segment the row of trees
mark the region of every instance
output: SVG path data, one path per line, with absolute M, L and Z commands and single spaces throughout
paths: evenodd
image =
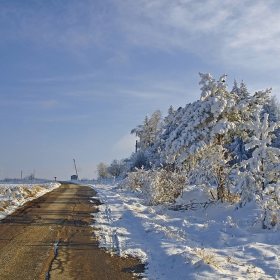
M 102 162 L 97 165 L 97 171 L 99 180 L 100 179 L 104 179 L 112 177 L 118 177 L 126 171 L 126 166 L 123 160 L 119 160 L 115 159 L 110 163 L 112 164 L 108 165 Z
M 230 92 L 226 83 L 227 75 L 223 75 L 217 82 L 210 74 L 199 73 L 200 77 L 201 93 L 200 99 L 176 110 L 171 106 L 165 119 L 159 110 L 155 111 L 151 117 L 146 116 L 143 123 L 135 127 L 131 132 L 139 137 L 138 146 L 138 151 L 126 160 L 128 174 L 127 178 L 137 187 L 144 188 L 146 193 L 150 193 L 150 197 L 155 197 L 152 192 L 160 193 L 160 203 L 174 199 L 180 193 L 175 185 L 178 180 L 182 181 L 182 177 L 187 178 L 186 182 L 206 187 L 216 185 L 216 199 L 223 202 L 239 198 L 241 206 L 254 199 L 260 201 L 264 211 L 264 227 L 270 227 L 274 222 L 276 213 L 279 209 L 280 182 L 279 178 L 280 164 L 280 130 L 278 126 L 280 119 L 280 108 L 276 98 L 270 96 L 272 89 L 268 89 L 250 94 L 247 89 L 246 84 L 242 81 L 239 86 L 236 80 Z M 153 203 L 157 203 L 156 199 L 152 199 Z M 164 184 L 164 191 L 160 189 Z

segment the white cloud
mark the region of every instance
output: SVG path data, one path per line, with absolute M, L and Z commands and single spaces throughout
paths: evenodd
M 280 6 L 278 0 L 258 1 L 229 0 L 219 1 L 206 1 L 176 0 L 172 1 L 166 0 L 145 0 L 141 1 L 121 0 L 113 0 L 119 8 L 119 14 L 118 23 L 125 34 L 128 41 L 132 44 L 142 46 L 147 46 L 172 51 L 175 46 L 198 55 L 209 61 L 237 64 L 241 66 L 248 62 L 252 63 L 251 67 L 255 67 L 257 63 L 270 67 L 274 67 L 275 61 L 280 55 L 279 43 L 280 39 L 280 20 L 279 16 Z
M 112 150 L 114 153 L 115 154 L 119 155 L 119 158 L 123 157 L 128 156 L 133 152 L 135 151 L 135 146 L 137 138 L 133 135 L 130 134 L 126 135 L 116 143 L 113 145 Z

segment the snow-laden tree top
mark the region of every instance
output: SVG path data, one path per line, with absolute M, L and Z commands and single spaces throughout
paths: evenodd
M 217 81 L 209 74 L 199 73 L 201 79 L 199 83 L 202 87 L 200 100 L 187 104 L 185 108 L 180 108 L 172 114 L 172 119 L 169 115 L 169 136 L 165 141 L 165 147 L 164 156 L 168 157 L 170 162 L 182 163 L 190 156 L 198 153 L 202 151 L 207 147 L 217 142 L 217 137 L 225 139 L 229 137 L 233 132 L 238 130 L 240 124 L 250 119 L 254 111 L 260 108 L 267 100 L 272 89 L 256 92 L 252 97 L 248 93 L 245 84 L 242 82 L 242 88 L 238 88 L 236 83 L 236 90 L 230 92 L 227 90 L 228 86 L 226 82 L 227 75 L 225 74 Z

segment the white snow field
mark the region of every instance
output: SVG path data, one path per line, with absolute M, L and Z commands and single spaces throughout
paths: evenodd
M 0 182 L 0 220 L 15 211 L 15 210 L 26 202 L 34 199 L 60 186 L 60 183 L 56 182 L 52 182 L 44 180 L 36 180 L 27 182 L 26 180 L 15 180 L 8 182 Z
M 139 258 L 147 266 L 142 279 L 156 280 L 183 279 L 280 279 L 280 262 L 279 258 L 280 246 L 280 232 L 276 229 L 272 230 L 262 229 L 259 208 L 255 203 L 249 203 L 241 209 L 237 209 L 235 204 L 213 202 L 209 204 L 204 203 L 210 200 L 200 189 L 193 186 L 185 188 L 183 197 L 176 203 L 181 204 L 192 204 L 192 209 L 176 211 L 168 209 L 168 205 L 158 206 L 145 206 L 142 199 L 137 197 L 137 193 L 122 189 L 116 185 L 96 184 L 90 186 L 99 193 L 92 199 L 99 199 L 102 203 L 99 207 L 99 212 L 94 214 L 95 222 L 93 226 L 101 230 L 95 231 L 99 238 L 101 247 L 109 249 L 111 253 L 123 256 L 131 255 Z

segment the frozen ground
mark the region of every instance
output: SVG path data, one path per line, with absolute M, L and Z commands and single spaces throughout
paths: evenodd
M 59 182 L 52 182 L 44 180 L 34 180 L 30 181 L 22 180 L 12 180 L 8 182 L 6 181 L 0 181 L 0 220 L 15 211 L 18 207 L 22 205 L 26 202 L 34 199 L 60 186 Z
M 100 246 L 108 249 L 113 253 L 123 256 L 130 255 L 138 257 L 142 262 L 146 263 L 146 270 L 143 278 L 152 280 L 187 279 L 280 279 L 280 263 L 279 259 L 280 245 L 280 235 L 278 230 L 262 230 L 258 207 L 254 203 L 246 205 L 243 209 L 236 209 L 236 205 L 213 203 L 204 208 L 204 204 L 208 199 L 203 192 L 192 186 L 186 189 L 183 198 L 179 200 L 179 204 L 199 203 L 203 204 L 193 204 L 196 210 L 189 210 L 179 211 L 169 210 L 167 206 L 145 206 L 137 194 L 111 185 L 99 184 L 93 184 L 90 186 L 98 192 L 97 198 L 104 204 L 99 206 L 99 212 L 95 215 L 95 227 L 100 228 L 99 234 Z

